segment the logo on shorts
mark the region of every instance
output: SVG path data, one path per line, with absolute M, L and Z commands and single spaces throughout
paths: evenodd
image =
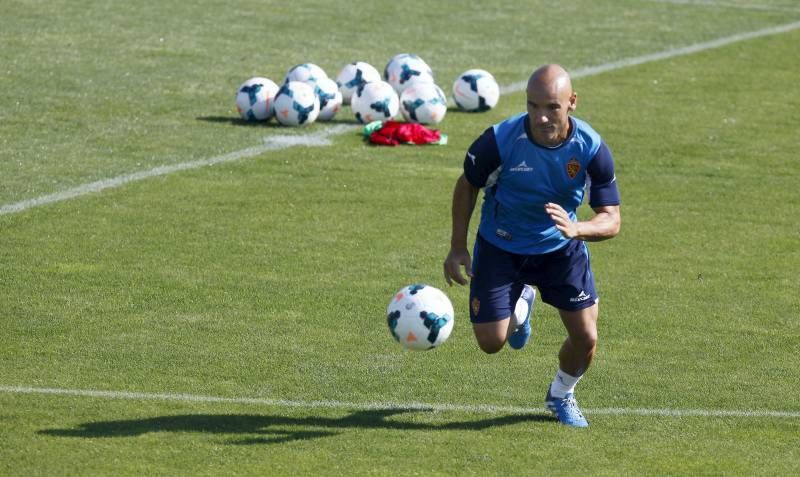
M 471 311 L 472 309 L 473 316 L 477 316 L 479 312 L 480 308 L 480 303 L 479 299 L 476 297 L 472 299 L 471 304 Z
M 566 170 L 568 175 L 570 179 L 574 179 L 577 175 L 581 169 L 580 163 L 573 157 L 566 165 Z
M 574 303 L 578 302 L 582 302 L 590 299 L 592 297 L 583 290 L 581 290 L 580 294 L 576 297 L 570 298 L 570 302 Z

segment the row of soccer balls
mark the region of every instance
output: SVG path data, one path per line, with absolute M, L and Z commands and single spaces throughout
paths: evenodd
M 307 125 L 317 120 L 326 121 L 333 119 L 343 104 L 349 104 L 356 119 L 362 123 L 391 119 L 401 112 L 406 121 L 424 124 L 439 124 L 447 113 L 447 101 L 443 91 L 436 85 L 431 68 L 417 55 L 404 53 L 394 56 L 386 66 L 382 75 L 367 62 L 357 61 L 344 66 L 334 82 L 319 66 L 311 63 L 300 64 L 290 69 L 280 87 L 272 80 L 262 77 L 254 77 L 243 83 L 237 91 L 236 104 L 242 119 L 254 121 L 267 121 L 274 115 L 281 124 L 289 126 Z M 470 69 L 459 75 L 453 85 L 453 99 L 458 108 L 465 111 L 485 111 L 495 106 L 499 98 L 499 85 L 490 73 L 481 69 Z

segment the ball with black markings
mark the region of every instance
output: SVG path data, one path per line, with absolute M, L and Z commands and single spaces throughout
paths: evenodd
M 391 334 L 395 340 L 405 347 L 412 350 L 428 350 L 439 346 L 449 338 L 454 326 L 454 309 L 449 299 L 440 289 L 424 284 L 413 284 L 403 288 L 394 295 L 387 309 L 387 324 Z

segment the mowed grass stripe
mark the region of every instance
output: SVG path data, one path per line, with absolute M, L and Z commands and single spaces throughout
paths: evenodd
M 22 212 L 31 208 L 75 198 L 107 189 L 114 188 L 133 182 L 185 170 L 189 170 L 221 163 L 231 162 L 259 155 L 265 152 L 284 149 L 295 146 L 324 146 L 330 144 L 327 138 L 353 130 L 358 126 L 339 125 L 306 135 L 276 136 L 266 137 L 262 145 L 247 148 L 207 159 L 162 166 L 85 184 L 59 192 L 0 206 L 0 215 Z M 732 35 L 713 40 L 651 54 L 638 56 L 594 66 L 581 67 L 570 73 L 575 78 L 586 77 L 638 65 L 696 53 L 729 45 L 734 43 L 762 37 L 785 33 L 800 28 L 800 21 L 774 27 Z M 527 80 L 500 87 L 500 95 L 518 92 L 525 88 Z
M 210 396 L 176 393 L 147 393 L 128 391 L 112 391 L 77 389 L 43 388 L 19 386 L 0 386 L 0 392 L 15 394 L 33 394 L 60 395 L 78 397 L 137 400 L 156 400 L 160 401 L 239 404 L 314 409 L 388 410 L 395 409 L 446 412 L 525 414 L 540 414 L 545 412 L 542 408 L 495 405 L 472 405 L 441 403 L 400 402 L 380 402 L 360 403 L 331 400 L 321 400 L 309 401 L 259 398 Z M 589 408 L 584 410 L 587 415 L 626 415 L 664 417 L 704 417 L 769 418 L 784 418 L 793 419 L 800 418 L 800 412 L 794 411 L 759 410 L 682 409 L 613 408 Z

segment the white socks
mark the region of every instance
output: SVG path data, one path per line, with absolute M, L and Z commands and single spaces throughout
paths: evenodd
M 528 302 L 520 297 L 517 301 L 515 306 L 514 311 L 511 316 L 511 328 L 515 330 L 524 323 L 527 316 L 529 307 Z
M 573 393 L 576 385 L 581 378 L 581 376 L 575 377 L 570 375 L 559 369 L 550 387 L 550 393 L 553 397 L 564 398 L 567 394 Z

